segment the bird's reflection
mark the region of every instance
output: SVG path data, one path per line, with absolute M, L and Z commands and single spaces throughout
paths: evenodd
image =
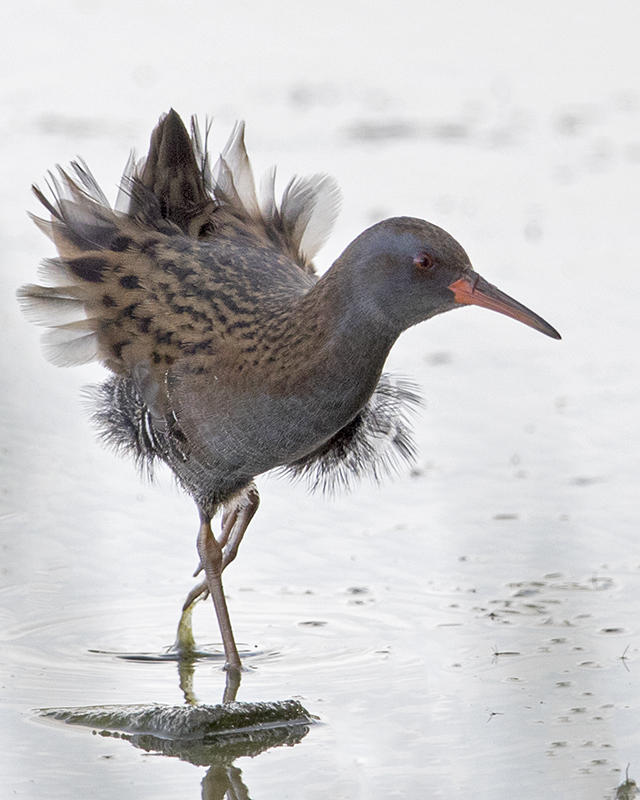
M 226 800 L 249 800 L 249 795 L 248 790 L 241 778 L 241 770 L 234 766 L 224 767 L 211 766 L 204 778 L 202 782 L 202 798 L 205 800 L 221 800 L 226 797 Z
M 195 669 L 197 663 L 201 660 L 201 656 L 195 654 L 181 654 L 177 659 L 179 682 L 180 688 L 182 692 L 186 703 L 194 706 L 198 704 L 198 700 L 193 689 Z M 222 704 L 235 702 L 241 681 L 241 671 L 234 669 L 230 670 L 228 668 L 225 672 L 225 685 L 222 696 Z
M 309 730 L 309 725 L 297 725 L 292 727 L 268 728 L 247 732 L 221 736 L 209 741 L 205 738 L 198 741 L 173 741 L 150 735 L 102 732 L 103 736 L 116 736 L 128 741 L 135 747 L 148 752 L 177 758 L 195 765 L 209 767 L 202 781 L 202 800 L 249 800 L 249 791 L 242 778 L 242 771 L 233 764 L 240 757 L 254 757 L 274 747 L 295 745 L 302 740 Z
M 309 732 L 309 725 L 298 725 L 294 727 L 272 728 L 223 736 L 212 742 L 201 741 L 196 743 L 174 742 L 151 736 L 124 735 L 134 746 L 147 751 L 179 758 L 199 766 L 209 767 L 202 781 L 202 800 L 249 800 L 249 791 L 242 779 L 241 770 L 232 763 L 242 756 L 254 757 L 271 748 L 285 745 L 294 746 Z M 196 706 L 198 701 L 193 688 L 195 671 L 199 658 L 192 629 L 192 613 L 195 603 L 184 610 L 179 623 L 175 641 L 172 651 L 176 652 L 180 687 L 187 704 Z M 223 704 L 235 702 L 241 681 L 241 671 L 227 668 L 225 672 L 226 677 L 222 700 Z
M 196 705 L 198 701 L 193 690 L 193 681 L 196 664 L 201 657 L 195 643 L 192 626 L 192 616 L 193 610 L 199 598 L 184 608 L 177 629 L 175 642 L 168 652 L 175 655 L 178 665 L 180 687 L 186 702 L 191 705 Z M 235 702 L 241 681 L 241 670 L 227 665 L 225 672 L 226 677 L 222 700 L 222 704 Z
M 249 800 L 249 792 L 242 779 L 241 770 L 233 764 L 239 758 L 256 756 L 274 747 L 295 745 L 305 737 L 314 719 L 297 700 L 270 702 L 236 702 L 241 676 L 240 670 L 227 670 L 221 705 L 200 704 L 193 689 L 196 666 L 200 663 L 211 664 L 211 653 L 196 647 L 192 631 L 190 607 L 182 616 L 174 645 L 162 654 L 137 653 L 111 654 L 130 661 L 173 660 L 177 663 L 180 687 L 185 700 L 183 706 L 145 705 L 120 705 L 40 709 L 43 718 L 94 728 L 101 736 L 119 738 L 144 751 L 176 758 L 208 769 L 202 781 L 202 800 Z

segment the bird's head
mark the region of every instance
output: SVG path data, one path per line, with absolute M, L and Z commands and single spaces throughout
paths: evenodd
M 477 305 L 508 316 L 556 339 L 561 338 L 557 331 L 539 316 L 489 283 L 473 270 L 466 252 L 456 240 L 441 228 L 423 220 L 408 217 L 386 219 L 366 230 L 352 242 L 338 261 L 344 266 L 348 265 L 352 283 L 351 291 L 357 296 L 359 304 L 398 332 L 440 313 L 466 305 Z

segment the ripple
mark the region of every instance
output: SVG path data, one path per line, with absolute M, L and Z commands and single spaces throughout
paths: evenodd
M 172 646 L 160 652 L 126 652 L 110 650 L 89 649 L 88 652 L 97 655 L 107 656 L 131 662 L 149 663 L 182 662 L 185 657 Z M 200 645 L 189 653 L 188 660 L 195 662 L 203 660 L 214 661 L 224 665 L 225 661 L 225 654 L 221 645 L 211 643 Z M 242 660 L 264 660 L 278 655 L 278 651 L 270 651 L 254 648 L 238 643 L 238 649 Z

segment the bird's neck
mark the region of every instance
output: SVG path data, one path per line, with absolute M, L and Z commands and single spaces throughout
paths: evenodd
M 343 361 L 354 366 L 364 363 L 374 365 L 380 369 L 398 335 L 389 321 L 389 317 L 376 304 L 368 293 L 359 292 L 353 282 L 349 270 L 343 269 L 340 262 L 336 262 L 330 270 L 322 276 L 305 298 L 309 314 L 323 321 L 325 333 L 328 339 L 328 345 L 343 355 Z
M 349 276 L 337 262 L 292 308 L 287 334 L 305 343 L 303 348 L 297 348 L 296 364 L 291 366 L 299 387 L 307 379 L 316 397 L 323 394 L 332 402 L 340 403 L 348 417 L 352 416 L 366 403 L 377 384 L 385 361 L 398 333 L 389 326 L 388 321 L 371 303 L 363 302 L 361 296 L 354 292 Z

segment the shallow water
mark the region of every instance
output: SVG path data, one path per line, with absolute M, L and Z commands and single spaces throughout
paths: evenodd
M 640 774 L 638 597 L 640 592 L 638 368 L 640 113 L 636 6 L 620 2 L 603 18 L 597 4 L 515 4 L 490 13 L 469 2 L 441 11 L 405 2 L 392 13 L 368 12 L 364 32 L 356 3 L 325 4 L 312 13 L 281 3 L 279 14 L 250 2 L 216 15 L 209 4 L 190 4 L 178 18 L 172 5 L 157 3 L 154 18 L 131 4 L 65 1 L 54 7 L 33 3 L 14 13 L 3 58 L 3 179 L 0 188 L 2 253 L 1 447 L 0 588 L 0 779 L 7 797 L 150 798 L 244 796 L 259 798 L 526 797 L 614 798 L 617 785 Z M 246 665 L 239 701 L 296 699 L 320 719 L 299 742 L 226 763 L 208 762 L 37 719 L 37 708 L 184 702 L 185 680 L 201 702 L 219 703 L 225 683 L 220 658 L 202 658 L 189 678 L 166 656 L 195 565 L 196 512 L 165 475 L 152 487 L 96 443 L 79 399 L 79 387 L 101 378 L 99 367 L 60 371 L 43 362 L 36 331 L 19 316 L 13 293 L 52 249 L 25 217 L 24 208 L 36 210 L 27 188 L 55 163 L 82 153 L 108 191 L 115 184 L 131 144 L 143 151 L 155 118 L 169 106 L 215 116 L 214 152 L 237 115 L 248 118 L 248 144 L 258 171 L 277 161 L 283 181 L 292 172 L 332 171 L 344 191 L 343 214 L 318 263 L 324 269 L 358 231 L 387 214 L 427 216 L 459 237 L 481 274 L 546 317 L 565 337 L 557 343 L 479 308 L 443 316 L 402 335 L 388 368 L 419 383 L 427 402 L 415 421 L 420 457 L 412 473 L 332 499 L 314 496 L 271 475 L 260 480 L 262 505 L 225 580 L 230 610 Z M 221 650 L 211 607 L 199 603 L 193 616 L 197 644 L 214 656 Z

